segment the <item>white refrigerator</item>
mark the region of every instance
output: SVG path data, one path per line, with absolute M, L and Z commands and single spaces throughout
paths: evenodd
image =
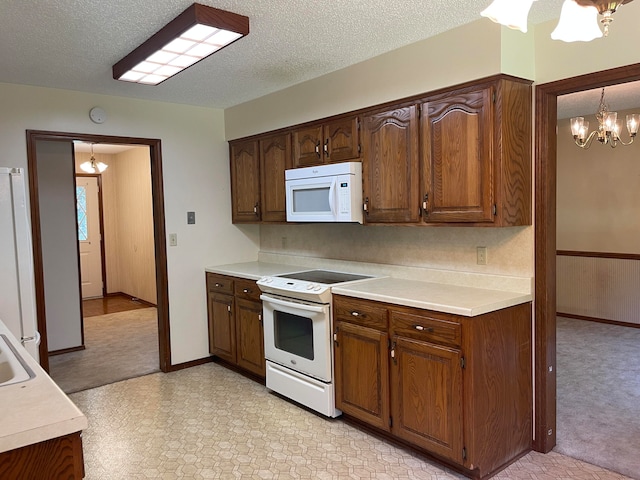
M 34 279 L 34 269 L 29 221 L 26 205 L 25 173 L 23 168 L 14 168 L 0 167 L 0 319 L 35 359 L 39 362 L 38 347 L 40 336 L 37 330 Z

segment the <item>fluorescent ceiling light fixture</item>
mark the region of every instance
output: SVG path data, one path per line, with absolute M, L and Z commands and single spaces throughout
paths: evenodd
M 525 33 L 527 32 L 527 17 L 534 0 L 494 0 L 491 5 L 481 12 L 481 16 L 486 17 L 495 22 L 513 29 L 518 29 Z
M 150 38 L 113 66 L 113 79 L 151 85 L 156 85 L 248 34 L 249 30 L 249 21 L 248 17 L 207 6 L 194 3 Z

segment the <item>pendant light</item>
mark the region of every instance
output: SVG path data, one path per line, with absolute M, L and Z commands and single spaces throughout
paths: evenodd
M 89 161 L 84 162 L 80 165 L 80 169 L 87 173 L 91 174 L 100 173 L 104 172 L 108 167 L 108 165 L 102 162 L 96 161 L 94 154 L 94 145 L 95 144 L 91 143 L 91 156 Z

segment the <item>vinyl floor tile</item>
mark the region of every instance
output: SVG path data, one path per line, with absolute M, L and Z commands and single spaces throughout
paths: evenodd
M 395 446 L 355 428 L 338 419 L 325 419 L 269 393 L 263 386 L 216 364 L 208 364 L 167 374 L 158 373 L 76 393 L 70 396 L 89 419 L 89 427 L 83 434 L 86 475 L 87 480 L 138 479 L 353 479 L 449 480 L 466 478 L 430 462 L 414 453 Z M 555 480 L 621 480 L 627 477 L 552 452 L 546 455 L 532 452 L 494 477 L 498 479 Z

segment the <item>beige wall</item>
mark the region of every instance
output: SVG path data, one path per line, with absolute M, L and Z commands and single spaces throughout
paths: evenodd
M 107 281 L 106 292 L 111 293 L 121 292 L 155 304 L 157 300 L 155 269 L 155 256 L 150 161 L 149 147 L 141 146 L 116 154 L 95 154 L 96 160 L 104 162 L 109 166 L 102 174 L 102 189 L 106 277 Z M 77 152 L 76 157 L 76 171 L 80 174 L 79 164 L 89 159 L 90 153 Z
M 225 110 L 226 139 L 234 139 L 377 104 L 491 75 L 501 70 L 501 29 L 497 24 L 482 19 L 465 26 L 446 32 L 429 39 L 406 46 L 371 59 L 243 104 Z
M 259 246 L 259 228 L 255 226 L 235 226 L 231 224 L 230 186 L 228 156 L 228 145 L 225 140 L 223 111 L 214 109 L 21 85 L 0 84 L 0 145 L 4 159 L 2 163 L 27 168 L 25 129 L 64 132 L 72 132 L 130 137 L 156 138 L 161 140 L 166 224 L 166 233 L 177 233 L 179 246 L 167 248 L 172 363 L 177 364 L 208 357 L 206 297 L 204 267 L 209 265 L 256 260 Z M 87 112 L 96 104 L 105 109 L 108 115 L 107 122 L 99 125 L 92 123 Z M 196 211 L 196 225 L 186 225 L 186 211 Z
M 620 146 L 614 149 L 594 141 L 590 149 L 584 150 L 577 147 L 572 138 L 568 119 L 558 120 L 557 183 L 557 249 L 568 250 L 640 254 L 640 141 L 626 147 Z M 621 118 L 632 111 L 619 111 L 617 115 Z M 590 121 L 592 128 L 596 121 L 593 117 Z M 628 139 L 625 131 L 622 139 Z
M 139 147 L 115 155 L 117 164 L 116 175 L 117 225 L 117 247 L 119 291 L 155 304 L 157 299 L 156 285 L 155 259 L 150 158 L 149 147 Z
M 640 50 L 637 46 L 637 39 L 640 14 L 640 2 L 633 2 L 621 7 L 614 17 L 609 36 L 587 42 L 578 42 L 568 43 L 552 40 L 550 36 L 558 21 L 552 21 L 536 26 L 535 31 L 535 79 L 537 83 L 544 83 L 640 62 Z

